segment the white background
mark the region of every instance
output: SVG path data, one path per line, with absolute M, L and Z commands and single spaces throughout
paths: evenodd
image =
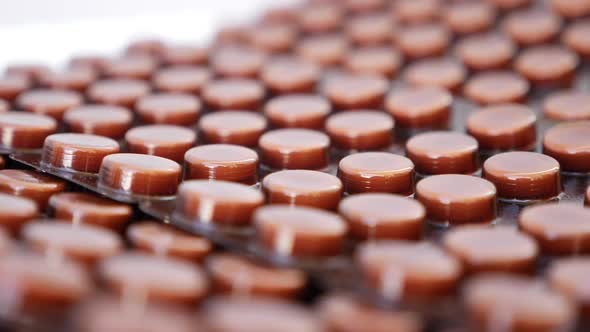
M 296 0 L 0 0 L 0 68 L 8 63 L 25 62 L 43 62 L 53 66 L 61 65 L 71 54 L 90 53 L 110 54 L 119 51 L 130 39 L 149 37 L 161 37 L 171 41 L 205 43 L 210 39 L 214 31 L 222 25 L 243 23 L 253 20 L 264 8 L 293 4 Z

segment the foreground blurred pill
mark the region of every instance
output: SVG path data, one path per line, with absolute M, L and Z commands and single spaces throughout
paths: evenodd
M 0 194 L 0 227 L 15 235 L 19 234 L 21 227 L 31 220 L 37 217 L 39 213 L 36 203 L 32 200 L 22 197 L 18 197 L 6 194 Z
M 38 149 L 42 147 L 46 137 L 57 131 L 57 122 L 51 117 L 39 114 L 34 114 L 22 112 L 8 112 L 0 114 L 0 146 L 11 149 Z
M 566 258 L 556 261 L 550 267 L 548 273 L 548 278 L 551 286 L 555 289 L 560 292 L 573 301 L 580 307 L 582 315 L 586 317 L 590 316 L 590 298 L 589 285 L 587 281 L 587 277 L 590 273 L 590 260 L 586 257 L 574 257 L 572 258 Z
M 49 116 L 59 121 L 63 118 L 65 112 L 82 104 L 83 100 L 81 95 L 75 92 L 66 90 L 59 90 L 40 89 L 36 90 L 31 90 L 21 94 L 16 101 L 19 107 L 26 111 Z
M 66 186 L 65 182 L 56 178 L 46 175 L 40 173 L 35 171 L 29 170 L 4 169 L 0 171 L 0 192 L 16 196 L 28 198 L 35 201 L 40 211 L 44 211 L 47 205 L 49 198 L 54 194 L 64 191 Z
M 90 100 L 96 103 L 121 106 L 132 109 L 138 99 L 149 94 L 150 90 L 150 86 L 145 82 L 139 80 L 123 79 L 108 79 L 93 83 L 89 88 L 87 93 Z

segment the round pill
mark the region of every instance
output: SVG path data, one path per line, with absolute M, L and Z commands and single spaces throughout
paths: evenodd
M 341 254 L 347 230 L 347 225 L 337 214 L 316 208 L 299 206 L 295 207 L 287 205 L 267 205 L 256 210 L 253 218 L 259 244 L 266 249 L 277 255 L 284 256 L 326 257 Z
M 491 4 L 484 2 L 459 2 L 448 5 L 443 12 L 443 17 L 445 22 L 454 33 L 461 34 L 465 34 L 474 33 L 490 29 L 495 24 L 496 14 L 495 8 Z
M 284 298 L 293 298 L 302 292 L 307 280 L 305 275 L 301 270 L 278 268 L 256 262 L 238 255 L 221 253 L 208 258 L 206 265 L 211 277 L 216 291 L 223 294 L 227 294 L 260 296 Z
M 83 101 L 81 95 L 75 92 L 66 90 L 53 90 L 40 89 L 27 91 L 18 96 L 17 101 L 16 101 L 19 107 L 26 111 L 49 116 L 54 118 L 59 121 L 63 118 L 64 113 L 68 110 L 81 105 Z
M 384 112 L 368 110 L 359 110 L 359 111 L 339 113 L 331 116 L 327 119 L 325 127 L 326 131 L 330 137 L 334 147 L 345 150 L 375 150 L 387 148 L 393 142 L 393 134 L 394 122 L 390 115 Z
M 544 253 L 552 255 L 575 255 L 590 252 L 590 229 L 588 226 L 588 216 L 590 216 L 590 211 L 585 207 L 571 203 L 565 203 L 559 204 L 553 203 L 530 206 L 524 209 L 520 214 L 518 218 L 520 228 L 525 232 L 531 235 L 536 239 Z
M 214 224 L 238 226 L 250 225 L 254 210 L 264 203 L 264 195 L 259 191 L 249 186 L 237 183 L 225 181 L 193 180 L 189 180 L 182 183 L 179 189 L 178 196 L 178 203 L 177 208 L 186 218 L 206 224 Z
M 328 78 L 324 81 L 321 88 L 322 94 L 328 98 L 336 110 L 344 110 L 369 108 L 380 108 L 383 103 L 384 97 L 389 87 L 388 81 L 384 78 L 376 75 L 344 74 L 339 74 Z
M 586 20 L 579 20 L 571 23 L 565 30 L 562 35 L 562 43 L 575 51 L 580 55 L 586 57 L 590 57 L 590 20 L 584 19 Z
M 184 157 L 185 165 L 185 179 L 198 179 L 221 180 L 241 183 L 249 185 L 253 185 L 257 183 L 258 179 L 258 167 L 259 161 L 258 154 L 253 150 L 242 146 L 227 144 L 212 144 L 195 147 L 187 151 Z
M 537 9 L 525 9 L 511 12 L 503 22 L 503 29 L 514 41 L 522 46 L 527 46 L 546 43 L 556 38 L 561 29 L 561 19 L 556 15 L 549 11 Z
M 41 77 L 41 85 L 46 86 L 52 89 L 59 89 L 72 90 L 84 93 L 89 86 L 97 79 L 97 75 L 95 71 L 89 68 L 79 68 L 72 68 L 57 72 L 49 72 Z
M 388 78 L 393 77 L 398 71 L 402 63 L 402 58 L 401 54 L 397 49 L 389 47 L 365 47 L 354 50 L 346 57 L 345 64 L 346 68 L 352 72 L 357 74 L 378 75 Z
M 323 129 L 325 121 L 331 110 L 331 106 L 327 99 L 318 95 L 308 94 L 289 94 L 282 96 L 276 97 L 267 102 L 264 109 L 265 115 L 272 126 L 276 128 L 294 128 Z
M 530 84 L 526 80 L 516 73 L 505 71 L 486 71 L 475 75 L 467 81 L 463 90 L 463 94 L 472 101 L 481 104 L 494 104 L 516 102 L 523 102 L 529 92 Z
M 201 46 L 189 44 L 175 44 L 173 45 L 166 45 L 162 50 L 160 56 L 163 63 L 168 66 L 181 66 L 202 65 L 207 63 L 209 52 L 207 48 Z
M 478 155 L 478 142 L 471 136 L 456 132 L 437 131 L 424 133 L 414 136 L 407 141 L 406 146 L 406 152 L 408 157 L 414 164 L 417 172 L 424 174 L 470 174 L 475 172 L 479 168 Z
M 0 193 L 0 224 L 4 230 L 8 231 L 13 235 L 18 235 L 22 227 L 31 220 L 35 218 L 39 215 L 39 210 L 35 201 L 22 197 L 13 196 L 9 194 Z M 5 247 L 1 244 L 0 243 L 0 247 Z
M 132 124 L 133 118 L 133 114 L 127 109 L 123 107 L 111 105 L 83 105 L 69 110 L 64 115 L 63 121 L 68 127 L 71 132 L 103 136 L 115 139 L 119 139 L 123 137 Z
M 129 43 L 125 49 L 125 54 L 132 54 L 147 55 L 158 56 L 166 46 L 162 40 L 155 38 L 141 38 L 133 41 Z
M 568 49 L 559 46 L 547 45 L 545 46 L 538 46 L 529 48 L 525 50 L 519 55 L 514 64 L 516 71 L 533 83 L 543 85 L 570 85 L 574 78 L 576 68 L 579 63 L 579 57 L 573 52 Z
M 135 108 L 137 113 L 143 122 L 151 124 L 167 124 L 185 126 L 191 126 L 197 122 L 201 108 L 201 103 L 198 98 L 189 94 L 171 93 L 159 93 L 142 97 L 137 102 Z
M 577 121 L 573 122 L 558 124 L 546 131 L 543 141 L 543 153 L 554 158 L 559 162 L 561 170 L 571 172 L 576 172 L 585 173 L 590 172 L 590 151 L 588 143 L 590 142 L 590 121 Z
M 342 7 L 337 4 L 323 3 L 312 4 L 314 3 L 304 6 L 299 12 L 298 19 L 298 24 L 302 32 L 310 34 L 328 33 L 339 29 L 342 25 L 344 21 L 344 12 Z
M 346 35 L 353 43 L 360 46 L 387 45 L 391 43 L 394 35 L 395 27 L 395 23 L 391 16 L 385 13 L 365 13 L 367 14 L 357 15 L 349 18 L 346 24 Z
M 498 33 L 488 32 L 465 37 L 457 42 L 455 49 L 455 53 L 466 66 L 471 69 L 476 71 L 489 70 L 497 70 L 508 67 L 512 59 L 516 52 L 516 45 L 510 39 L 503 35 Z
M 116 231 L 122 230 L 125 224 L 130 221 L 133 213 L 132 208 L 128 205 L 109 200 L 109 199 L 86 193 L 70 192 L 58 193 L 52 195 L 49 200 L 49 206 L 53 217 L 58 220 L 67 221 L 77 225 L 92 225 L 102 227 Z
M 184 155 L 191 147 L 195 145 L 197 139 L 194 131 L 190 129 L 183 127 L 171 125 L 148 125 L 133 128 L 126 133 L 125 138 L 129 152 L 134 153 L 152 155 L 162 157 L 181 163 L 184 159 Z
M 570 90 L 563 90 L 550 94 L 543 102 L 543 107 L 544 116 L 550 119 L 559 121 L 590 120 L 590 94 L 582 91 Z
M 265 92 L 264 88 L 258 81 L 245 79 L 224 79 L 210 82 L 203 87 L 202 96 L 206 104 L 213 110 L 225 110 L 229 109 L 254 111 L 260 108 Z
M 477 140 L 481 149 L 486 150 L 508 150 L 512 149 L 529 150 L 533 148 L 535 144 L 536 134 L 536 114 L 526 105 L 510 104 L 500 104 L 482 107 L 468 116 L 466 125 L 468 133 Z
M 394 17 L 402 23 L 423 23 L 437 19 L 441 11 L 441 2 L 438 0 L 401 0 L 393 2 L 392 13 Z
M 95 82 L 89 88 L 87 93 L 90 100 L 94 102 L 102 104 L 115 105 L 126 107 L 132 109 L 139 98 L 149 94 L 150 88 L 146 82 L 138 80 L 122 79 L 109 79 Z
M 22 112 L 6 112 L 0 114 L 0 146 L 10 149 L 38 149 L 42 147 L 46 137 L 57 131 L 57 122 L 52 118 L 45 115 Z
M 451 91 L 457 91 L 465 80 L 467 74 L 465 68 L 458 62 L 454 60 L 446 58 L 430 58 L 417 61 L 409 65 L 404 72 L 404 80 L 411 85 L 420 87 L 431 86 L 442 88 Z
M 394 118 L 397 124 L 402 127 L 411 128 L 429 128 L 446 127 L 448 123 L 453 99 L 452 95 L 447 91 L 443 89 L 435 87 L 414 87 L 400 90 L 394 90 L 388 95 L 385 101 L 385 108 Z
M 486 160 L 483 166 L 483 177 L 493 183 L 496 187 L 500 198 L 511 200 L 547 200 L 555 197 L 561 192 L 560 167 L 558 161 L 551 157 L 540 153 L 516 151 L 497 154 Z
M 343 62 L 348 50 L 349 46 L 347 39 L 343 36 L 338 34 L 324 34 L 320 35 L 315 35 L 303 38 L 296 47 L 296 53 L 301 57 L 308 60 L 323 66 L 332 66 L 337 65 Z
M 128 153 L 112 154 L 104 158 L 99 173 L 99 187 L 127 194 L 151 196 L 160 196 L 175 195 L 181 176 L 181 168 L 179 164 L 169 159 L 151 155 Z
M 344 192 L 348 194 L 354 194 L 366 192 L 375 192 L 394 193 L 407 196 L 413 194 L 414 176 L 414 165 L 410 159 L 402 156 L 386 152 L 362 152 L 348 155 L 341 160 L 339 164 L 338 174 L 343 184 Z
M 0 77 L 0 98 L 12 103 L 16 100 L 17 96 L 30 88 L 31 84 L 29 80 L 24 77 L 20 76 L 6 76 L 4 77 Z
M 62 133 L 50 135 L 46 138 L 43 148 L 41 165 L 59 169 L 91 173 L 97 173 L 104 157 L 119 152 L 120 148 L 118 143 L 114 140 L 106 137 L 87 134 Z
M 259 146 L 263 165 L 273 169 L 322 169 L 328 166 L 329 162 L 329 154 L 330 138 L 325 134 L 318 131 L 307 129 L 288 128 L 270 131 L 261 136 L 259 140 Z
M 476 225 L 468 225 L 455 228 L 443 236 L 443 247 L 462 262 L 466 273 L 496 272 L 529 273 L 533 271 L 539 251 L 537 244 L 533 238 L 510 227 L 502 226 L 491 227 Z
M 5 169 L 0 171 L 0 192 L 15 196 L 24 197 L 35 201 L 40 211 L 44 211 L 47 205 L 49 198 L 54 194 L 61 192 L 65 190 L 65 182 L 56 178 L 37 172 L 30 170 Z
M 127 55 L 120 57 L 108 59 L 103 63 L 103 72 L 107 77 L 123 79 L 134 79 L 145 80 L 149 79 L 157 67 L 157 63 L 152 56 L 135 54 L 133 55 Z
M 320 69 L 318 65 L 312 62 L 293 57 L 278 57 L 269 61 L 263 68 L 260 75 L 263 82 L 270 91 L 276 94 L 300 93 L 313 92 L 317 82 L 320 78 Z
M 337 177 L 323 172 L 308 170 L 283 170 L 267 175 L 262 182 L 262 187 L 269 204 L 284 204 L 298 206 L 309 206 L 322 209 L 331 210 L 336 210 L 342 194 L 342 183 Z
M 368 240 L 383 239 L 416 240 L 420 238 L 422 234 L 423 222 L 425 219 L 426 212 L 422 204 L 416 201 L 402 196 L 382 193 L 363 193 L 365 194 L 352 195 L 347 197 L 341 201 L 338 210 L 339 214 L 347 221 L 351 234 L 358 239 Z
M 219 49 L 212 54 L 210 60 L 211 61 L 210 66 L 216 74 L 223 77 L 242 78 L 252 78 L 257 77 L 265 62 L 266 56 L 262 52 L 252 48 L 241 46 L 226 46 Z
M 569 19 L 573 19 L 582 17 L 586 16 L 590 14 L 590 1 L 586 0 L 551 0 L 550 3 L 552 9 L 562 16 Z
M 550 285 L 555 289 L 560 292 L 573 301 L 580 307 L 582 315 L 587 318 L 590 313 L 590 293 L 589 286 L 586 279 L 590 272 L 590 260 L 585 257 L 575 257 L 558 260 L 551 265 L 548 272 L 548 277 Z
M 488 223 L 492 221 L 496 218 L 496 189 L 493 183 L 484 179 L 475 176 L 456 174 L 445 174 L 443 175 L 436 175 L 428 177 L 418 182 L 416 188 L 416 198 L 425 206 L 429 220 L 435 223 L 451 225 L 471 223 Z
M 150 253 L 160 256 L 168 256 L 187 260 L 193 262 L 202 262 L 205 258 L 213 249 L 213 244 L 207 239 L 178 230 L 168 225 L 153 221 L 142 221 L 142 222 L 131 224 L 127 230 L 127 237 L 134 247 L 144 251 Z
M 241 111 L 225 111 L 206 114 L 199 122 L 200 133 L 206 142 L 211 143 L 222 143 L 240 145 L 251 147 L 255 147 L 258 143 L 259 139 L 267 127 L 267 120 L 261 115 L 253 112 Z
M 212 75 L 208 69 L 204 67 L 194 66 L 178 65 L 161 69 L 154 73 L 152 81 L 153 84 L 156 89 L 162 92 L 173 93 L 179 93 L 200 94 L 203 87 L 210 80 Z
M 298 33 L 297 29 L 292 24 L 284 23 L 276 23 L 272 24 L 259 24 L 249 28 L 246 34 L 247 42 L 253 47 L 262 51 L 270 53 L 284 53 L 289 51 L 295 43 L 297 41 Z
M 421 24 L 407 26 L 401 29 L 398 34 L 397 39 L 398 46 L 402 52 L 407 58 L 414 59 L 430 57 L 442 55 L 446 50 L 450 42 L 450 34 L 448 30 L 444 25 L 436 23 L 427 23 Z
M 207 294 L 208 284 L 204 272 L 198 267 L 189 262 L 168 257 L 157 257 L 139 253 L 125 253 L 102 260 L 98 270 L 101 278 L 114 293 L 122 297 L 129 293 L 144 297 L 148 302 L 192 305 L 200 301 Z
M 453 291 L 459 281 L 462 272 L 460 262 L 433 244 L 426 242 L 413 242 L 398 240 L 384 240 L 365 244 L 357 248 L 355 255 L 356 262 L 370 286 L 377 291 L 384 297 L 394 300 L 413 298 L 430 298 L 448 294 Z
M 5 68 L 4 72 L 4 76 L 8 77 L 15 76 L 24 78 L 26 80 L 35 84 L 39 83 L 42 76 L 51 71 L 49 67 L 43 64 L 39 63 L 19 63 L 15 64 L 10 64 Z

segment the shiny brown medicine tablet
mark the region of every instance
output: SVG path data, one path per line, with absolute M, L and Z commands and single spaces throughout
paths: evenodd
M 50 72 L 41 77 L 41 85 L 54 89 L 61 89 L 72 90 L 84 93 L 89 86 L 97 79 L 97 75 L 95 71 L 89 68 L 72 68 L 57 72 Z
M 68 127 L 70 131 L 77 133 L 91 134 L 95 135 L 104 136 L 115 139 L 119 139 L 123 137 L 132 124 L 133 118 L 133 114 L 127 109 L 123 107 L 112 105 L 84 105 L 69 110 L 64 115 L 63 121 Z
M 394 2 L 392 8 L 392 15 L 402 23 L 422 23 L 436 20 L 441 12 L 441 4 L 439 0 L 399 0 Z
M 347 39 L 343 36 L 338 34 L 323 34 L 306 37 L 300 41 L 296 48 L 296 54 L 303 58 L 323 66 L 332 66 L 340 64 L 344 59 L 347 53 L 349 47 Z
M 561 191 L 560 170 L 560 166 L 557 160 L 549 156 L 533 152 L 508 152 L 497 154 L 487 159 L 483 166 L 483 177 L 492 182 L 496 186 L 498 193 L 498 197 L 510 200 L 544 200 L 556 197 Z
M 321 332 L 325 331 L 324 327 L 314 313 L 304 307 L 294 303 L 261 297 L 226 297 L 212 300 L 208 304 L 204 309 L 203 316 L 209 331 L 224 332 L 265 331 L 300 332 Z
M 351 51 L 345 61 L 345 65 L 351 72 L 359 74 L 380 75 L 389 78 L 394 76 L 402 65 L 402 57 L 400 53 L 397 49 L 389 47 L 366 47 Z
M 142 97 L 136 103 L 135 108 L 137 113 L 143 122 L 153 124 L 167 124 L 185 126 L 193 125 L 197 122 L 201 108 L 201 103 L 198 98 L 190 94 L 170 93 L 158 93 Z
M 8 77 L 13 76 L 21 77 L 25 79 L 30 82 L 35 83 L 35 84 L 39 82 L 42 76 L 51 71 L 49 67 L 45 65 L 37 63 L 22 63 L 18 64 L 13 64 L 6 67 L 4 72 L 4 76 Z
M 463 264 L 465 272 L 469 273 L 492 272 L 502 272 L 529 273 L 533 271 L 539 250 L 537 244 L 533 238 L 511 227 L 499 226 L 493 227 L 468 225 L 455 228 L 445 234 L 443 240 L 444 248 L 460 260 Z
M 81 306 L 75 311 L 73 320 L 76 327 L 76 331 L 87 332 L 102 332 L 106 331 L 135 332 L 153 332 L 157 331 L 178 332 L 195 332 L 195 327 L 198 323 L 195 318 L 192 312 L 173 306 L 149 303 L 149 304 L 139 304 L 141 299 L 120 300 L 112 297 L 99 295 Z M 141 310 L 136 309 L 136 305 L 141 306 Z
M 269 204 L 285 204 L 297 206 L 309 206 L 329 210 L 336 210 L 342 194 L 342 183 L 337 177 L 323 172 L 308 170 L 284 170 L 267 175 L 262 182 L 262 187 Z
M 562 121 L 590 120 L 590 93 L 573 90 L 564 90 L 550 94 L 544 101 L 542 106 L 545 117 L 553 120 Z
M 459 2 L 448 5 L 445 9 L 443 14 L 444 20 L 452 31 L 458 34 L 468 34 L 488 30 L 494 25 L 496 17 L 496 11 L 494 7 L 488 3 L 484 2 L 467 2 Z
M 0 77 L 0 98 L 12 103 L 16 100 L 17 96 L 29 89 L 31 85 L 29 81 L 25 77 L 17 76 L 6 76 L 4 77 Z
M 137 296 L 145 299 L 149 302 L 192 305 L 199 302 L 206 295 L 208 288 L 208 283 L 204 272 L 197 266 L 189 262 L 168 257 L 157 257 L 139 253 L 126 253 L 108 258 L 102 261 L 99 267 L 99 273 L 101 278 L 110 289 L 120 297 Z
M 131 220 L 133 212 L 132 208 L 128 205 L 90 194 L 84 193 L 66 192 L 68 193 L 61 193 L 53 194 L 49 200 L 49 205 L 53 217 L 59 220 L 68 221 L 74 224 L 99 226 L 116 231 L 120 231 L 127 222 Z
M 330 138 L 325 134 L 319 131 L 306 129 L 289 128 L 270 131 L 261 136 L 259 140 L 259 146 L 263 165 L 272 169 L 322 169 L 328 166 L 329 162 L 329 156 Z
M 483 107 L 468 116 L 466 125 L 468 133 L 477 139 L 481 149 L 486 150 L 505 150 L 516 149 L 529 150 L 534 147 L 536 136 L 536 114 L 527 106 L 516 104 L 500 104 Z
M 296 27 L 291 24 L 285 23 L 276 23 L 272 24 L 260 24 L 249 28 L 246 34 L 246 39 L 250 46 L 268 53 L 284 53 L 290 51 L 297 40 L 298 34 Z
M 552 287 L 563 294 L 570 299 L 577 303 L 581 310 L 582 315 L 587 317 L 590 316 L 590 285 L 587 278 L 590 273 L 590 260 L 586 257 L 576 257 L 574 258 L 566 258 L 553 263 L 549 269 L 548 276 L 549 282 Z
M 107 188 L 116 192 L 120 192 L 133 195 L 160 196 L 175 195 L 181 176 L 181 168 L 179 164 L 169 159 L 151 155 L 128 153 L 120 153 L 110 155 L 104 158 L 99 173 L 99 187 Z
M 411 26 L 407 26 L 400 30 L 397 39 L 398 46 L 404 55 L 408 58 L 413 59 L 437 56 L 442 55 L 446 50 L 450 41 L 450 33 L 444 25 L 433 23 L 421 24 Z M 412 2 L 416 0 L 408 0 Z
M 212 251 L 213 247 L 212 243 L 207 239 L 178 230 L 168 225 L 153 221 L 141 221 L 143 222 L 131 224 L 127 230 L 127 237 L 134 247 L 147 252 L 162 256 L 169 256 L 188 260 L 194 262 L 202 262 L 207 255 Z
M 251 147 L 255 147 L 258 143 L 259 138 L 267 128 L 267 120 L 260 114 L 244 111 L 224 111 L 206 114 L 199 122 L 199 127 L 200 133 L 206 142 L 213 143 L 222 143 L 240 145 Z
M 345 150 L 376 150 L 386 148 L 392 143 L 394 123 L 390 115 L 384 112 L 368 110 L 360 110 L 358 111 L 341 113 L 330 116 L 325 123 L 326 131 L 330 137 L 334 147 Z
M 423 324 L 417 314 L 407 311 L 393 311 L 376 308 L 361 302 L 349 295 L 337 294 L 332 294 L 321 299 L 317 308 L 319 316 L 330 331 L 337 332 L 362 332 L 366 331 L 377 332 L 405 331 L 406 332 L 419 332 L 423 331 Z
M 210 82 L 204 86 L 202 93 L 202 98 L 209 107 L 214 110 L 222 110 L 226 109 L 245 110 L 255 111 L 259 109 L 265 94 L 265 89 L 258 81 L 243 79 L 225 79 Z
M 338 210 L 339 214 L 346 220 L 349 226 L 350 232 L 355 238 L 372 240 L 380 239 L 418 240 L 422 234 L 423 221 L 425 220 L 426 212 L 422 204 L 412 199 L 397 195 L 378 193 L 367 193 L 349 196 L 341 201 Z
M 122 106 L 132 109 L 139 98 L 149 94 L 150 90 L 150 86 L 146 82 L 138 80 L 122 79 L 111 79 L 107 80 L 103 80 L 93 83 L 89 88 L 87 93 L 90 100 L 97 103 Z
M 586 253 L 590 252 L 590 229 L 588 221 L 590 214 L 590 210 L 583 206 L 572 203 L 550 203 L 528 207 L 521 212 L 518 219 L 520 228 L 525 232 L 535 237 L 544 253 L 558 255 L 573 255 Z
M 562 35 L 562 43 L 577 52 L 578 54 L 587 58 L 590 57 L 590 20 L 587 19 L 574 22 L 570 25 L 566 29 Z
M 193 180 L 183 182 L 179 188 L 177 208 L 186 218 L 207 224 L 212 224 L 242 226 L 250 224 L 252 215 L 255 209 L 264 204 L 264 195 L 259 191 L 249 186 L 237 183 L 225 181 Z
M 414 176 L 414 165 L 411 160 L 406 157 L 386 152 L 362 152 L 348 155 L 341 160 L 339 164 L 338 175 L 343 183 L 345 193 L 352 194 L 367 192 L 375 192 L 394 193 L 407 196 L 413 194 Z
M 251 48 L 234 46 L 221 48 L 211 55 L 211 67 L 216 74 L 223 77 L 242 78 L 252 78 L 257 77 L 265 62 L 266 56 L 262 52 Z
M 0 287 L 5 290 L 0 296 L 3 302 L 10 307 L 16 305 L 21 310 L 34 312 L 67 308 L 80 302 L 92 293 L 93 287 L 91 278 L 82 266 L 67 260 L 57 262 L 40 255 L 29 253 L 18 253 L 3 257 L 0 263 Z
M 148 125 L 133 128 L 126 133 L 125 138 L 129 152 L 134 153 L 153 155 L 169 159 L 181 163 L 184 159 L 184 155 L 197 141 L 196 133 L 191 129 L 179 126 L 169 125 Z
M 158 70 L 153 76 L 152 83 L 156 89 L 163 92 L 176 93 L 184 93 L 199 94 L 205 84 L 210 80 L 212 75 L 206 67 L 190 66 L 173 66 Z
M 336 110 L 344 110 L 370 108 L 379 108 L 382 106 L 385 94 L 389 86 L 389 82 L 384 78 L 376 75 L 344 74 L 338 74 L 328 78 L 323 83 L 321 89 L 323 94 L 329 99 Z
M 530 86 L 527 80 L 515 73 L 506 71 L 487 71 L 475 75 L 470 78 L 465 85 L 463 91 L 465 97 L 476 103 L 483 104 L 494 104 L 516 102 L 523 102 L 528 94 Z
M 361 245 L 356 252 L 356 261 L 368 282 L 375 289 L 383 296 L 395 301 L 404 298 L 426 298 L 448 294 L 453 291 L 459 281 L 462 272 L 460 262 L 433 244 L 426 242 L 413 242 L 397 240 L 384 240 Z
M 42 147 L 46 137 L 57 131 L 57 123 L 55 119 L 45 115 L 22 112 L 7 112 L 0 114 L 0 146 L 11 149 L 38 149 Z
M 104 73 L 107 77 L 123 79 L 131 79 L 148 80 L 157 67 L 157 63 L 152 56 L 146 55 L 127 55 L 125 56 L 111 59 L 107 59 L 104 63 L 102 67 Z
M 533 83 L 540 85 L 570 85 L 574 79 L 576 67 L 579 65 L 579 58 L 576 53 L 560 46 L 549 45 L 547 46 L 539 46 L 528 48 L 521 53 L 516 60 L 514 66 L 519 73 Z
M 320 129 L 324 129 L 324 123 L 331 110 L 331 106 L 328 100 L 322 96 L 310 94 L 288 94 L 288 95 L 276 97 L 267 102 L 264 109 L 265 115 L 268 119 L 271 125 L 276 128 L 295 128 Z
M 478 154 L 478 142 L 472 137 L 463 133 L 442 131 L 424 133 L 414 136 L 407 141 L 406 146 L 406 151 L 408 158 L 412 160 L 418 173 L 425 174 L 470 174 L 476 172 L 479 167 Z
M 543 153 L 556 159 L 559 163 L 562 171 L 573 172 L 586 173 L 590 172 L 590 121 L 577 121 L 573 122 L 558 124 L 546 131 L 543 141 Z
M 268 205 L 257 209 L 253 217 L 259 243 L 267 249 L 280 256 L 334 256 L 342 252 L 347 230 L 347 226 L 344 220 L 334 213 L 315 208 L 299 206 L 295 207 L 287 205 Z
M 385 108 L 394 118 L 397 124 L 402 127 L 411 128 L 435 128 L 446 127 L 448 124 L 453 98 L 451 94 L 446 90 L 435 87 L 416 87 L 400 90 L 393 90 L 387 97 L 385 101 Z
M 205 47 L 187 44 L 177 44 L 175 45 L 166 45 L 161 52 L 160 57 L 163 63 L 169 66 L 179 66 L 202 65 L 207 63 L 208 59 L 208 49 Z
M 257 153 L 253 150 L 242 146 L 227 144 L 212 144 L 195 147 L 187 151 L 184 157 L 185 165 L 185 179 L 199 179 L 220 180 L 243 183 L 243 184 L 252 185 L 256 184 L 258 180 L 258 170 L 259 158 Z
M 118 153 L 120 149 L 119 145 L 115 140 L 102 136 L 84 134 L 64 133 L 50 135 L 46 138 L 43 149 L 42 160 L 42 165 L 59 169 L 77 171 L 89 173 L 98 173 L 103 158 L 111 154 Z
M 60 222 L 57 220 L 48 219 L 46 220 L 40 220 L 27 224 L 23 229 L 21 235 L 26 243 L 35 250 L 43 254 L 48 258 L 52 255 L 60 255 L 86 265 L 93 265 L 106 258 L 120 253 L 123 249 L 123 243 L 119 235 L 110 230 L 89 225 L 74 225 L 67 223 Z
M 590 1 L 586 0 L 551 0 L 550 3 L 553 10 L 554 10 L 562 16 L 566 18 L 573 19 L 586 16 L 590 14 Z
M 428 177 L 418 182 L 416 188 L 416 197 L 426 208 L 428 217 L 432 223 L 437 223 L 451 225 L 471 223 L 485 223 L 493 221 L 496 217 L 496 189 L 493 183 L 484 179 L 475 176 L 456 174 L 446 174 L 442 175 L 436 175 Z
M 559 17 L 549 11 L 537 9 L 526 9 L 510 13 L 503 23 L 503 29 L 514 41 L 522 46 L 527 46 L 546 43 L 552 41 L 560 33 L 562 21 Z
M 467 73 L 464 67 L 458 62 L 454 60 L 446 58 L 432 58 L 418 61 L 411 64 L 407 67 L 404 73 L 404 80 L 414 86 L 431 86 L 438 87 L 452 91 L 456 91 L 462 85 L 466 78 Z
M 508 67 L 517 50 L 515 44 L 508 38 L 502 34 L 494 33 L 484 33 L 465 37 L 458 42 L 455 48 L 455 53 L 466 66 L 471 69 L 476 71 L 487 70 L 496 70 Z
M 54 194 L 61 192 L 65 190 L 65 182 L 56 178 L 46 175 L 40 173 L 35 171 L 27 170 L 6 169 L 0 171 L 0 192 L 16 196 L 28 198 L 35 201 L 40 211 L 44 211 L 50 197 Z
M 491 331 L 496 330 L 516 332 L 545 332 L 567 330 L 571 325 L 575 317 L 574 309 L 571 304 L 566 298 L 551 290 L 539 280 L 532 279 L 527 277 L 492 273 L 479 276 L 469 280 L 463 290 L 463 299 L 469 315 L 474 324 L 477 331 Z
M 79 106 L 83 103 L 82 96 L 76 92 L 65 90 L 53 90 L 39 89 L 24 92 L 18 97 L 16 102 L 20 108 L 26 111 L 50 116 L 60 121 L 66 111 L 75 107 Z
M 17 197 L 12 195 L 0 193 L 0 224 L 3 229 L 8 231 L 14 235 L 18 235 L 22 226 L 39 215 L 37 204 L 32 200 L 22 197 Z
M 221 253 L 208 258 L 207 263 L 207 269 L 211 276 L 216 291 L 222 293 L 237 295 L 247 295 L 286 298 L 292 298 L 298 295 L 303 289 L 306 283 L 306 275 L 301 271 L 293 269 L 283 269 L 261 264 L 237 255 Z
M 337 4 L 321 3 L 317 4 L 308 4 L 299 11 L 298 22 L 299 27 L 304 33 L 313 34 L 328 33 L 339 29 L 342 25 L 344 21 L 344 12 L 342 7 Z
M 394 21 L 387 13 L 371 13 L 351 17 L 347 22 L 346 27 L 346 33 L 349 39 L 355 44 L 362 46 L 383 45 L 385 46 L 391 43 L 394 35 L 395 25 Z
M 270 91 L 276 94 L 300 93 L 313 92 L 317 82 L 320 78 L 320 69 L 318 65 L 312 62 L 292 57 L 280 57 L 269 61 L 263 68 L 260 76 L 263 82 Z

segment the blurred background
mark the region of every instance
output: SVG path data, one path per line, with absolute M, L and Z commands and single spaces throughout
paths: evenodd
M 237 24 L 250 21 L 266 7 L 296 3 L 296 0 L 129 0 L 103 0 L 99 1 L 55 0 L 48 1 L 40 0 L 0 0 L 0 41 L 2 45 L 0 64 L 19 62 L 42 61 L 50 65 L 60 65 L 70 54 L 92 52 L 107 53 L 119 50 L 131 39 L 160 37 L 173 41 L 185 41 L 206 43 L 218 27 L 225 24 Z

